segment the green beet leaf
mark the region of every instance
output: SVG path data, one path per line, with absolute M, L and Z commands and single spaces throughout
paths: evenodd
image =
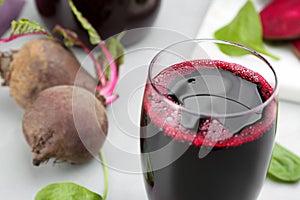
M 260 17 L 253 4 L 250 0 L 248 0 L 238 13 L 236 17 L 228 24 L 215 32 L 214 37 L 221 40 L 226 40 L 238 43 L 253 49 L 256 51 L 271 57 L 277 60 L 280 58 L 268 52 L 265 49 L 263 45 L 262 27 Z M 244 55 L 248 53 L 247 51 L 240 48 L 234 47 L 230 47 L 227 45 L 219 45 L 222 52 L 228 55 L 233 56 L 240 56 Z
M 72 0 L 69 0 L 69 5 L 73 13 L 82 26 L 88 33 L 90 40 L 91 44 L 95 45 L 102 41 L 98 33 L 97 32 L 90 23 L 85 17 L 83 17 L 82 13 L 76 8 Z
M 118 67 L 124 63 L 124 48 L 120 41 L 123 35 L 122 32 L 117 38 L 111 37 L 108 42 L 107 46 L 112 55 L 112 56 L 115 60 L 117 67 Z
M 273 153 L 271 161 L 268 172 L 269 177 L 282 182 L 296 182 L 300 180 L 300 159 L 298 156 L 276 143 L 273 150 Z
M 35 200 L 102 200 L 102 197 L 98 194 L 91 191 L 81 186 L 74 183 L 67 182 L 63 182 L 61 183 L 57 183 L 51 184 L 45 187 L 39 191 L 35 197 Z
M 123 35 L 122 32 L 117 38 L 111 37 L 107 40 L 106 45 L 114 60 L 118 71 L 119 71 L 119 67 L 124 63 L 124 52 L 125 50 L 123 46 L 120 41 Z M 110 68 L 106 57 L 104 53 L 101 53 L 98 58 L 98 62 L 99 62 L 102 68 L 106 69 L 106 74 L 107 80 L 110 76 Z
M 47 35 L 51 38 L 53 38 L 53 36 L 41 26 L 37 23 L 38 22 L 32 21 L 24 18 L 17 21 L 13 20 L 11 23 L 11 31 L 10 35 L 12 36 L 17 35 L 27 34 L 38 33 L 43 33 Z

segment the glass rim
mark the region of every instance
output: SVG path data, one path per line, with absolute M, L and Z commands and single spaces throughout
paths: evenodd
M 222 40 L 206 38 L 204 39 L 189 39 L 180 41 L 172 44 L 159 51 L 153 58 L 150 63 L 148 70 L 147 80 L 148 78 L 151 85 L 151 86 L 157 94 L 161 96 L 164 101 L 173 107 L 177 109 L 180 109 L 185 112 L 192 115 L 197 116 L 206 116 L 219 118 L 232 117 L 236 117 L 245 115 L 253 113 L 257 111 L 261 110 L 271 103 L 272 100 L 276 98 L 278 91 L 278 78 L 276 73 L 274 69 L 270 63 L 266 58 L 256 51 L 248 47 L 238 43 L 226 40 Z M 152 70 L 156 61 L 163 52 L 172 47 L 182 43 L 186 43 L 189 42 L 196 42 L 198 43 L 203 42 L 207 42 L 231 45 L 236 46 L 243 49 L 247 51 L 252 55 L 258 58 L 262 61 L 268 66 L 272 73 L 274 77 L 274 83 L 273 92 L 271 96 L 265 101 L 251 109 L 245 111 L 226 114 L 214 114 L 202 112 L 195 112 L 190 109 L 189 109 L 177 104 L 169 99 L 165 97 L 165 95 L 160 92 L 157 88 L 153 82 L 153 79 L 151 78 L 152 72 Z

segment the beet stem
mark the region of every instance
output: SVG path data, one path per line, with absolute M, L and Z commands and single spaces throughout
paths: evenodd
M 109 82 L 104 85 L 100 84 L 97 86 L 96 91 L 99 92 L 100 96 L 102 96 L 106 98 L 112 95 L 115 88 L 116 86 L 118 73 L 117 75 L 117 68 L 113 58 L 111 54 L 107 48 L 105 44 L 101 39 L 101 38 L 90 22 L 84 17 L 80 11 L 78 11 L 72 0 L 69 0 L 69 6 L 70 6 L 73 13 L 84 29 L 87 31 L 90 38 L 90 42 L 94 45 L 94 44 L 98 44 L 109 62 L 110 72 L 110 78 L 109 76 L 108 81 Z M 101 77 L 99 78 L 100 80 L 98 81 L 101 81 Z
M 117 94 L 114 94 L 110 95 L 106 97 L 105 98 L 105 105 L 107 106 L 111 104 L 118 99 L 119 96 Z
M 102 40 L 99 44 L 99 45 L 104 53 L 109 62 L 109 67 L 110 65 L 111 71 L 109 81 L 104 87 L 99 87 L 96 89 L 101 89 L 100 94 L 104 96 L 104 97 L 108 97 L 108 96 L 112 95 L 117 83 L 117 68 L 113 58 L 109 51 L 105 45 L 105 44 Z
M 103 200 L 106 200 L 108 192 L 109 181 L 108 172 L 107 164 L 106 164 L 103 152 L 100 149 L 99 154 L 99 156 L 103 167 L 103 171 L 105 182 L 103 197 Z
M 97 60 L 91 51 L 79 38 L 74 36 L 69 30 L 64 28 L 59 25 L 57 25 L 54 27 L 54 31 L 57 30 L 61 30 L 67 34 L 68 36 L 69 37 L 76 41 L 83 49 L 89 56 L 93 62 L 95 66 L 96 70 L 98 74 L 98 78 L 101 84 L 99 85 L 104 85 L 106 82 L 104 73 L 103 73 L 99 64 Z
M 15 35 L 13 35 L 8 38 L 0 39 L 0 44 L 6 43 L 19 38 L 27 36 L 38 35 L 48 35 L 48 33 L 46 32 L 34 32 L 30 33 L 27 33 Z

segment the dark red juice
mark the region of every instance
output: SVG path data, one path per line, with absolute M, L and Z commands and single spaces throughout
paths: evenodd
M 253 200 L 257 198 L 264 180 L 271 155 L 275 134 L 277 105 L 275 99 L 268 101 L 266 106 L 262 107 L 262 103 L 266 102 L 273 93 L 273 89 L 265 79 L 257 73 L 245 68 L 241 65 L 219 61 L 203 60 L 196 60 L 177 64 L 167 68 L 154 77 L 151 84 L 148 80 L 144 95 L 141 119 L 141 140 L 142 164 L 144 172 L 146 187 L 149 199 L 154 200 L 192 200 L 196 199 L 211 200 Z M 240 115 L 233 114 L 244 112 Z

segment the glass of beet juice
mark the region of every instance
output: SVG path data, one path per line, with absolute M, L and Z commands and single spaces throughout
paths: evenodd
M 140 135 L 140 144 L 145 184 L 149 200 L 256 200 L 264 182 L 270 160 L 275 137 L 277 117 L 277 94 L 278 86 L 275 71 L 266 59 L 256 52 L 244 46 L 230 42 L 214 40 L 188 40 L 171 45 L 157 54 L 152 61 L 150 65 L 142 103 Z M 239 57 L 229 56 L 221 52 L 226 49 L 244 55 Z

